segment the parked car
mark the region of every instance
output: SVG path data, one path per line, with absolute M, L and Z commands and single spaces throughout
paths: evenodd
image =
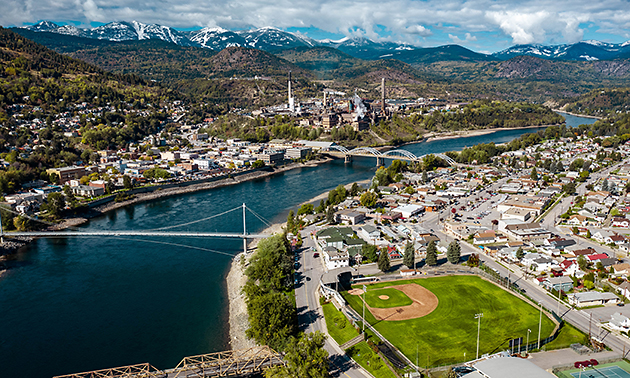
M 319 253 L 315 252 L 313 255 L 314 258 L 318 258 L 319 257 Z

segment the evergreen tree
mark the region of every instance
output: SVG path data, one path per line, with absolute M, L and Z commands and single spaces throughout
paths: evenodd
M 519 247 L 516 253 L 516 258 L 520 260 L 524 257 L 524 252 L 522 248 L 523 247 Z
M 328 223 L 333 224 L 335 223 L 335 218 L 334 209 L 332 205 L 328 207 L 326 215 L 326 219 Z
M 429 182 L 428 176 L 426 171 L 423 171 L 422 176 L 422 182 L 425 183 L 425 184 Z
M 450 243 L 447 252 L 447 260 L 453 264 L 457 264 L 459 262 L 461 255 L 461 247 L 458 242 L 455 239 L 454 241 Z
M 427 265 L 431 266 L 435 266 L 438 264 L 437 255 L 437 249 L 435 241 L 430 241 L 429 245 L 427 246 L 426 255 L 425 261 Z
M 295 211 L 291 210 L 288 215 L 287 222 L 287 231 L 293 233 L 295 226 L 295 219 L 294 212 Z
M 532 168 L 531 174 L 530 176 L 531 180 L 537 181 L 538 180 L 538 176 L 537 171 L 535 166 L 534 168 Z
M 390 261 L 387 249 L 385 247 L 380 253 L 377 264 L 379 269 L 383 272 L 389 271 L 390 267 Z
M 352 186 L 350 190 L 350 195 L 354 197 L 355 196 L 360 192 L 360 189 L 357 183 L 355 181 Z
M 605 179 L 602 184 L 601 186 L 601 190 L 603 191 L 607 191 L 609 190 L 609 186 L 608 181 L 609 180 Z
M 328 353 L 323 347 L 325 343 L 326 336 L 319 331 L 313 333 L 300 335 L 300 338 L 291 337 L 286 349 L 284 359 L 287 365 L 282 365 L 269 369 L 265 373 L 265 377 L 284 378 L 318 378 L 329 377 L 328 370 Z
M 403 264 L 407 266 L 408 268 L 413 269 L 415 268 L 415 250 L 413 244 L 410 242 L 408 242 L 405 247 L 403 262 Z

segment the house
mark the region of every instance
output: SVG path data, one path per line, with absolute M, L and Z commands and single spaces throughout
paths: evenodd
M 103 188 L 91 186 L 81 185 L 77 185 L 79 186 L 75 186 L 71 187 L 73 194 L 78 196 L 85 197 L 96 197 L 104 194 L 106 192 Z
M 583 215 L 575 214 L 570 216 L 568 222 L 567 220 L 567 224 L 575 226 L 587 226 L 588 224 L 588 218 Z
M 611 319 L 608 324 L 611 328 L 621 331 L 627 332 L 630 328 L 630 319 L 620 313 L 615 313 L 611 315 Z
M 474 235 L 474 244 L 480 245 L 483 244 L 489 244 L 494 243 L 496 238 L 496 234 L 495 231 L 491 230 L 486 230 L 488 231 L 479 232 Z
M 628 299 L 630 299 L 630 282 L 625 281 L 618 287 L 619 293 L 623 296 Z
M 341 251 L 334 247 L 328 247 L 323 248 L 323 254 L 324 260 L 326 267 L 330 270 L 349 266 L 349 254 L 345 251 Z
M 360 237 L 364 239 L 365 241 L 369 243 L 373 243 L 375 240 L 380 238 L 381 233 L 379 229 L 372 225 L 366 225 L 361 227 L 358 233 Z
M 549 291 L 553 290 L 566 292 L 570 291 L 573 287 L 573 281 L 570 277 L 566 276 L 561 276 L 559 277 L 552 277 L 543 282 L 543 286 L 549 290 Z
M 364 221 L 365 219 L 365 214 L 351 210 L 341 210 L 336 213 L 335 216 L 339 222 L 342 221 L 348 222 L 350 224 L 355 225 Z
M 618 263 L 620 264 L 616 264 L 612 265 L 613 271 L 615 276 L 622 276 L 620 277 L 626 278 L 630 272 L 630 264 L 626 263 Z
M 560 266 L 563 270 L 565 275 L 571 276 L 575 276 L 578 271 L 580 271 L 579 265 L 576 260 L 570 260 L 566 259 L 560 263 Z
M 574 305 L 578 307 L 593 306 L 597 305 L 614 304 L 618 303 L 619 299 L 616 294 L 608 292 L 597 292 L 591 291 L 589 292 L 583 292 L 568 294 L 567 297 L 569 304 Z
M 608 240 L 606 239 L 616 234 L 613 232 L 604 230 L 600 230 L 592 236 L 592 238 L 600 243 L 608 243 L 613 241 L 605 241 Z
M 629 228 L 630 226 L 630 220 L 624 217 L 614 216 L 616 217 L 613 217 L 611 225 L 612 227 L 616 227 Z
M 587 260 L 595 264 L 595 263 L 600 262 L 605 259 L 608 259 L 609 256 L 603 253 L 596 253 L 598 254 L 594 254 L 586 256 Z

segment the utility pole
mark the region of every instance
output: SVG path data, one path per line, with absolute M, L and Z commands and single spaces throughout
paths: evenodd
M 242 206 L 243 210 L 243 251 L 246 255 L 247 251 L 247 242 L 246 237 L 245 237 L 247 233 L 246 230 L 246 206 L 244 202 Z
M 538 337 L 538 348 L 536 349 L 540 349 L 540 345 L 541 331 L 542 313 L 542 302 L 539 302 L 540 308 L 539 324 Z
M 2 220 L 1 211 L 0 214 L 0 243 L 4 243 L 4 234 L 2 224 Z
M 482 316 L 483 318 L 483 313 L 477 313 L 479 314 L 475 314 L 475 317 L 478 321 L 478 329 L 477 342 L 476 359 L 478 359 L 479 351 L 480 325 L 480 320 Z

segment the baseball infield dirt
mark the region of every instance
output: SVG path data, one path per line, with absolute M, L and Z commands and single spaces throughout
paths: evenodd
M 366 304 L 366 306 L 376 319 L 380 320 L 395 321 L 414 319 L 427 315 L 436 309 L 439 302 L 437 297 L 432 292 L 417 284 L 405 284 L 403 285 L 393 286 L 387 287 L 399 290 L 408 296 L 413 301 L 412 305 L 388 308 L 372 308 Z M 354 295 L 359 295 L 364 292 L 359 289 L 354 289 L 348 292 Z

